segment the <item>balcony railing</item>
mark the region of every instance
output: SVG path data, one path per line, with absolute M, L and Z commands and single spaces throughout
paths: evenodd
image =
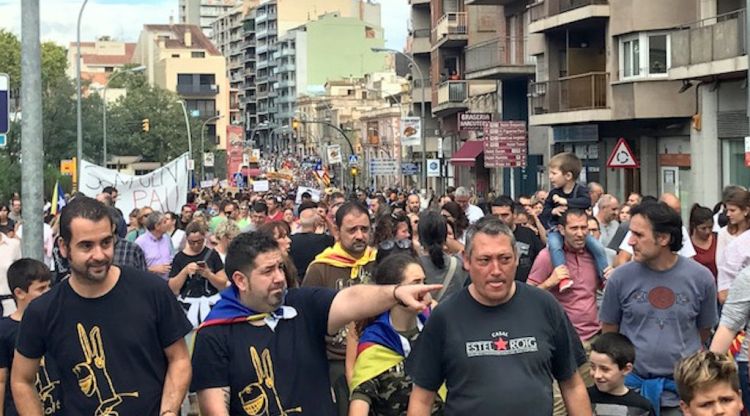
M 435 43 L 446 36 L 455 35 L 465 35 L 468 33 L 467 18 L 467 13 L 463 12 L 457 13 L 448 13 L 442 16 L 437 22 L 435 27 L 432 31 L 432 42 Z
M 468 85 L 467 81 L 447 81 L 440 84 L 438 90 L 438 105 L 441 105 L 451 103 L 463 103 L 468 97 Z
M 496 39 L 470 46 L 466 50 L 466 73 L 482 71 L 503 66 L 534 65 L 533 58 L 528 55 L 526 47 L 528 41 L 524 38 L 504 37 Z
M 746 21 L 744 8 L 736 11 L 701 20 L 692 24 L 680 28 L 676 31 L 671 33 L 671 67 L 677 67 L 686 66 L 737 57 L 747 54 L 745 29 Z
M 529 94 L 533 115 L 570 111 L 600 109 L 608 108 L 607 100 L 608 72 L 593 72 L 561 78 L 557 80 L 530 83 Z
M 219 90 L 219 86 L 215 84 L 201 84 L 197 85 L 193 84 L 177 84 L 177 94 L 185 96 L 210 96 L 218 94 Z
M 415 38 L 429 38 L 432 31 L 428 28 L 423 28 L 421 29 L 415 29 L 411 31 L 411 35 Z
M 608 4 L 608 0 L 540 0 L 530 6 L 530 17 L 532 22 L 559 14 L 582 7 L 594 5 L 604 5 Z

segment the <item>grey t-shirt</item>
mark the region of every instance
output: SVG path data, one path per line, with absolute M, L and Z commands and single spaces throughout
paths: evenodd
M 601 322 L 619 325 L 619 332 L 628 337 L 635 345 L 637 358 L 634 365 L 634 372 L 644 378 L 671 377 L 676 363 L 682 358 L 701 349 L 700 329 L 711 328 L 718 322 L 715 283 L 709 270 L 692 260 L 679 256 L 677 262 L 671 269 L 661 272 L 652 270 L 638 262 L 630 262 L 616 269 L 607 283 L 599 315 Z M 662 406 L 679 406 L 679 399 L 676 394 L 666 392 L 662 396 Z
M 457 292 L 463 288 L 464 284 L 468 277 L 468 273 L 464 269 L 462 259 L 458 256 L 451 256 L 444 253 L 444 268 L 440 269 L 432 263 L 429 255 L 420 257 L 419 259 L 425 271 L 425 284 L 444 284 L 450 268 L 451 258 L 455 259 L 455 269 L 454 274 L 447 288 L 443 294 L 442 299 L 446 299 L 450 295 Z M 441 299 L 435 299 L 440 301 Z
M 539 289 L 516 281 L 517 290 L 511 300 L 499 306 L 489 307 L 478 303 L 466 288 L 447 299 L 434 310 L 407 361 L 406 370 L 417 386 L 436 392 L 444 381 L 448 391 L 445 410 L 445 416 L 458 415 L 487 416 L 552 415 L 552 379 L 567 380 L 577 371 L 576 352 L 581 348 L 579 339 L 573 330 L 562 308 L 552 295 Z

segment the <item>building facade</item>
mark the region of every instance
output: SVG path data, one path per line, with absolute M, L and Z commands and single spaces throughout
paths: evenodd
M 97 89 L 105 86 L 111 74 L 132 62 L 132 58 L 137 44 L 114 41 L 110 40 L 107 36 L 92 42 L 81 42 L 81 76 L 82 82 L 89 83 L 89 89 Z M 68 67 L 65 73 L 74 80 L 77 76 L 77 44 L 73 42 L 69 44 L 67 55 Z
M 213 36 L 213 23 L 216 19 L 225 14 L 230 10 L 238 5 L 243 3 L 243 0 L 179 0 L 178 9 L 179 23 L 199 26 L 205 35 L 210 38 Z
M 226 61 L 219 51 L 203 33 L 197 25 L 145 25 L 140 35 L 133 57 L 133 62 L 146 66 L 145 74 L 150 84 L 155 85 L 178 94 L 185 103 L 189 116 L 198 118 L 206 123 L 206 139 L 214 141 L 218 149 L 226 150 L 227 146 L 227 127 L 229 123 L 229 82 L 227 76 Z

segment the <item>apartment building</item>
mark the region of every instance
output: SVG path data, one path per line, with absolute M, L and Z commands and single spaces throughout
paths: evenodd
M 271 145 L 271 137 L 290 137 L 291 131 L 288 125 L 283 125 L 276 120 L 278 91 L 274 87 L 279 78 L 279 71 L 276 67 L 277 58 L 273 55 L 278 50 L 277 41 L 292 29 L 297 28 L 326 14 L 337 12 L 342 17 L 355 17 L 376 27 L 380 27 L 380 5 L 372 3 L 368 0 L 267 0 L 259 3 L 253 10 L 255 14 L 251 19 L 246 19 L 245 40 L 254 39 L 254 46 L 245 43 L 245 57 L 254 49 L 255 57 L 255 78 L 251 83 L 254 88 L 255 100 L 248 100 L 245 110 L 248 115 L 254 105 L 254 116 L 247 116 L 246 128 L 248 132 L 261 148 L 268 149 L 278 145 Z M 250 94 L 250 87 L 246 70 L 246 92 Z
M 133 55 L 133 62 L 146 66 L 145 74 L 150 84 L 175 92 L 184 100 L 189 115 L 204 121 L 206 125 L 205 139 L 214 141 L 218 149 L 227 150 L 229 102 L 229 83 L 227 77 L 226 61 L 219 51 L 203 33 L 199 27 L 194 25 L 178 24 L 174 25 L 144 25 Z
M 102 37 L 93 42 L 81 42 L 81 78 L 84 83 L 90 83 L 88 88 L 95 89 L 100 88 L 106 85 L 112 73 L 131 63 L 136 44 L 116 41 L 112 40 L 108 37 Z M 68 47 L 67 58 L 68 66 L 66 72 L 67 76 L 73 79 L 77 78 L 77 46 L 76 42 L 71 42 Z M 118 95 L 111 91 L 109 99 Z
M 212 38 L 214 33 L 212 26 L 215 20 L 243 2 L 243 0 L 178 0 L 178 11 L 179 23 L 199 26 L 203 32 L 207 37 Z

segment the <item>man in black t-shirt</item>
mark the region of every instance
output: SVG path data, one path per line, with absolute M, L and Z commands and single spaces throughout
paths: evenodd
M 316 209 L 305 209 L 300 212 L 300 232 L 291 236 L 291 242 L 290 255 L 293 260 L 298 273 L 299 282 L 301 283 L 309 265 L 315 258 L 319 254 L 329 247 L 333 246 L 335 241 L 332 236 L 325 234 L 319 234 L 315 233 L 316 221 L 319 218 Z
M 407 361 L 406 368 L 414 383 L 409 405 L 409 416 L 429 416 L 438 389 L 444 384 L 447 389 L 445 415 L 503 416 L 508 415 L 552 415 L 552 378 L 559 382 L 568 413 L 572 416 L 591 415 L 591 408 L 583 381 L 577 371 L 576 352 L 582 348 L 562 308 L 550 294 L 515 280 L 518 258 L 512 231 L 497 218 L 485 217 L 467 230 L 464 263 L 473 281 L 468 288 L 455 294 L 434 310 Z
M 26 310 L 19 329 L 11 381 L 15 402 L 21 414 L 43 414 L 35 387 L 36 378 L 42 356 L 52 357 L 60 371 L 60 385 L 65 397 L 65 413 L 73 415 L 123 415 L 178 416 L 189 382 L 191 369 L 187 347 L 183 337 L 192 329 L 175 298 L 163 280 L 150 273 L 112 265 L 114 237 L 109 212 L 103 204 L 87 197 L 77 197 L 63 209 L 60 220 L 61 252 L 70 262 L 70 277 L 31 303 Z
M 358 285 L 337 291 L 325 288 L 287 288 L 283 267 L 283 256 L 275 239 L 265 233 L 243 233 L 233 240 L 228 250 L 225 269 L 233 285 L 221 293 L 222 297 L 198 331 L 193 355 L 194 375 L 190 389 L 197 392 L 202 414 L 217 415 L 280 415 L 294 413 L 326 416 L 335 414 L 330 387 L 325 335 L 335 333 L 347 323 L 377 315 L 400 303 L 420 311 L 430 303 L 429 291 L 439 289 L 441 285 Z
M 526 282 L 532 266 L 537 256 L 545 247 L 541 240 L 533 231 L 528 228 L 515 225 L 515 214 L 519 211 L 525 209 L 507 196 L 500 196 L 491 203 L 491 214 L 497 217 L 513 231 L 517 253 L 519 258 L 519 262 L 515 278 L 517 281 Z

